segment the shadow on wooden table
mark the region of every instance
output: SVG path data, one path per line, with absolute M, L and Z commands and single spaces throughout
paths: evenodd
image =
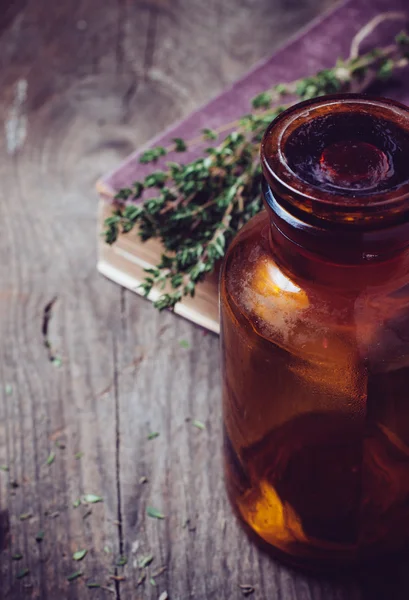
M 0 511 L 0 552 L 7 548 L 9 541 L 10 524 L 9 523 L 9 515 L 8 511 Z
M 362 595 L 362 600 L 409 600 L 409 550 L 404 553 L 388 557 L 384 562 L 380 562 L 368 567 L 357 576 Z
M 335 573 L 328 575 L 307 575 L 307 579 L 321 583 L 332 592 L 331 598 L 335 597 L 349 600 L 349 594 L 352 594 L 353 599 L 366 600 L 409 600 L 409 550 L 397 555 L 392 555 L 381 561 L 377 561 L 355 571 Z
M 364 568 L 352 571 L 335 572 L 330 574 L 320 573 L 313 574 L 295 570 L 291 573 L 294 580 L 301 578 L 307 583 L 313 594 L 315 590 L 319 590 L 319 599 L 336 598 L 340 600 L 409 600 L 409 550 L 403 554 L 391 556 L 381 562 L 370 563 Z M 315 600 L 315 596 L 311 595 L 312 600 Z
M 4 550 L 9 546 L 10 536 L 10 525 L 9 512 L 5 510 L 0 512 L 0 554 Z M 0 598 L 3 598 L 3 590 L 2 579 L 0 576 Z
M 319 599 L 328 597 L 320 594 L 325 589 L 329 599 L 336 598 L 340 600 L 409 600 L 409 548 L 396 554 L 392 554 L 357 568 L 347 567 L 328 571 L 325 567 L 320 568 L 317 564 L 302 568 L 302 563 L 291 565 L 287 555 L 286 557 L 263 542 L 241 519 L 235 511 L 240 524 L 249 537 L 262 553 L 286 568 L 294 580 L 301 579 L 306 583 L 314 595 L 314 590 L 320 590 Z M 311 595 L 312 600 L 315 600 L 315 596 Z

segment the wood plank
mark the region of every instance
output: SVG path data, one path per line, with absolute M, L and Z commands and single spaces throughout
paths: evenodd
M 119 553 L 117 476 L 116 471 L 116 376 L 115 332 L 120 323 L 121 290 L 100 278 L 95 271 L 96 254 L 94 237 L 97 203 L 92 189 L 95 179 L 122 158 L 135 146 L 125 129 L 126 97 L 135 80 L 132 70 L 122 73 L 120 23 L 125 9 L 116 2 L 105 3 L 104 12 L 94 3 L 81 2 L 58 5 L 45 2 L 29 2 L 2 37 L 2 62 L 9 61 L 1 71 L 3 87 L 1 113 L 6 123 L 6 135 L 1 137 L 2 222 L 1 251 L 0 335 L 3 341 L 1 352 L 1 381 L 13 385 L 13 394 L 1 393 L 2 435 L 0 441 L 0 462 L 9 465 L 10 473 L 1 473 L 1 507 L 10 523 L 11 537 L 7 550 L 1 555 L 1 598 L 46 598 L 113 597 L 109 591 L 86 590 L 85 579 L 107 582 L 118 597 L 118 585 L 108 579 L 111 567 Z M 105 502 L 92 505 L 92 514 L 85 518 L 87 507 L 73 508 L 72 503 L 84 493 L 101 494 Z M 44 309 L 56 297 L 46 332 L 53 350 L 45 348 L 43 327 Z M 89 554 L 80 565 L 71 559 L 73 551 L 88 547 Z M 141 18 L 137 35 L 142 51 L 146 43 L 145 23 Z M 68 584 L 66 577 L 79 568 L 87 575 L 82 580 Z M 57 352 L 63 360 L 60 369 L 48 360 Z M 19 582 L 15 576 L 23 566 L 31 573 Z M 37 531 L 44 530 L 44 542 L 35 542 Z M 56 454 L 54 462 L 47 466 L 47 458 L 53 450 Z M 19 515 L 32 512 L 33 517 L 21 522 Z M 10 560 L 17 551 L 24 555 L 21 561 Z M 57 439 L 66 446 L 64 450 L 54 447 Z M 74 455 L 81 450 L 84 457 L 77 461 Z M 18 489 L 9 487 L 12 480 L 18 481 Z M 103 552 L 104 545 L 110 549 L 110 556 Z M 41 57 L 33 65 L 32 55 Z

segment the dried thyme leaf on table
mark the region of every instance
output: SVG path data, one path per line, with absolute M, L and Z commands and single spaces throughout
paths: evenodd
M 73 555 L 73 560 L 78 561 L 82 561 L 88 552 L 88 550 L 86 549 L 81 549 L 83 550 L 76 551 Z
M 167 569 L 167 567 L 165 566 L 158 568 L 153 574 L 152 572 L 152 577 L 156 579 L 158 577 L 164 573 Z
M 125 556 L 123 555 L 119 557 L 116 562 L 116 566 L 125 566 L 128 562 L 128 558 Z
M 17 573 L 16 578 L 18 579 L 22 579 L 27 576 L 30 572 L 28 568 L 23 568 Z
M 151 554 L 145 556 L 140 559 L 138 565 L 140 568 L 144 568 L 151 564 L 154 559 L 154 556 Z
M 70 582 L 74 581 L 83 576 L 83 573 L 80 571 L 76 571 L 71 574 L 66 578 L 68 582 Z
M 16 553 L 14 554 L 13 554 L 11 558 L 16 561 L 22 560 L 23 556 L 21 553 Z
M 19 517 L 20 521 L 25 521 L 31 519 L 33 516 L 34 515 L 30 512 L 26 512 L 28 513 L 21 513 Z
M 109 578 L 114 581 L 119 582 L 126 581 L 126 577 L 122 575 L 110 575 L 110 577 Z
M 52 363 L 56 368 L 60 368 L 62 365 L 62 358 L 58 356 L 56 356 L 52 359 Z
M 93 504 L 103 502 L 103 498 L 101 496 L 93 494 L 87 494 L 83 496 L 82 501 L 85 503 Z
M 40 543 L 44 540 L 45 532 L 41 530 L 36 534 L 35 538 L 36 542 Z
M 254 593 L 255 589 L 252 585 L 248 584 L 239 584 L 239 586 L 244 596 L 248 596 Z
M 49 455 L 46 462 L 47 466 L 50 466 L 54 461 L 56 456 L 55 452 L 51 451 Z
M 194 296 L 197 284 L 209 273 L 214 271 L 222 258 L 229 243 L 240 228 L 252 217 L 262 209 L 261 184 L 261 169 L 259 159 L 259 144 L 267 125 L 285 109 L 297 101 L 311 99 L 322 95 L 343 92 L 362 92 L 375 81 L 382 81 L 409 63 L 409 37 L 406 32 L 399 33 L 387 46 L 360 53 L 361 42 L 382 22 L 396 17 L 396 13 L 385 13 L 366 24 L 352 40 L 350 56 L 344 60 L 339 59 L 333 67 L 291 82 L 277 84 L 257 95 L 253 100 L 249 113 L 233 123 L 228 123 L 215 130 L 205 129 L 197 139 L 188 142 L 176 137 L 169 148 L 159 147 L 147 150 L 140 157 L 140 163 L 154 163 L 174 149 L 182 154 L 189 148 L 211 142 L 215 144 L 203 150 L 203 156 L 190 162 L 171 162 L 147 175 L 144 180 L 134 182 L 130 187 L 120 190 L 115 197 L 112 215 L 105 222 L 105 239 L 108 244 L 114 244 L 120 233 L 129 234 L 136 226 L 142 242 L 156 237 L 162 243 L 164 250 L 160 262 L 152 268 L 146 269 L 146 277 L 140 288 L 147 297 L 154 287 L 163 291 L 154 304 L 158 309 L 173 308 L 185 296 Z
M 165 515 L 163 514 L 155 508 L 150 506 L 148 506 L 146 510 L 147 514 L 149 517 L 154 518 L 161 520 L 165 519 Z

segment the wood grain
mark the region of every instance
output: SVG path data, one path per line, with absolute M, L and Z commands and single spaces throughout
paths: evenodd
M 255 599 L 316 600 L 353 600 L 407 597 L 403 565 L 384 576 L 391 585 L 367 578 L 331 580 L 303 575 L 271 561 L 251 544 L 234 519 L 224 492 L 221 461 L 221 430 L 218 339 L 171 314 L 158 314 L 149 303 L 103 279 L 96 271 L 95 231 L 98 206 L 93 184 L 101 175 L 162 128 L 213 96 L 307 21 L 330 5 L 330 1 L 214 0 L 153 0 L 142 2 L 81 0 L 52 3 L 48 0 L 17 1 L 0 21 L 0 112 L 5 125 L 0 141 L 1 202 L 0 207 L 0 463 L 9 466 L 9 472 L 0 471 L 0 551 L 0 597 L 7 599 L 157 599 L 166 590 L 171 600 L 237 599 L 243 596 L 238 584 L 252 584 Z M 73 501 L 87 493 L 100 494 L 105 502 L 73 508 Z M 141 585 L 138 561 L 151 552 L 154 558 Z M 163 521 L 146 517 L 147 505 L 165 513 Z M 84 547 L 90 551 L 81 563 L 72 560 L 72 552 Z M 69 584 L 66 577 L 79 568 L 85 575 Z M 31 570 L 27 578 L 15 579 L 21 567 Z M 165 566 L 153 587 L 148 577 Z M 86 581 L 100 582 L 105 588 L 87 589 Z M 121 554 L 129 559 L 125 567 L 114 566 Z M 203 431 L 194 426 L 191 419 L 199 419 L 207 426 Z M 44 529 L 44 541 L 36 542 L 35 535 Z M 24 555 L 22 561 L 11 560 L 17 551 Z M 56 452 L 54 463 L 46 465 L 51 452 Z M 160 433 L 156 439 L 147 439 L 152 430 Z M 124 582 L 109 578 L 124 575 Z M 33 516 L 20 521 L 23 513 Z

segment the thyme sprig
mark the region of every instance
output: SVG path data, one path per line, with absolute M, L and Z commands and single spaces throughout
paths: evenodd
M 163 291 L 154 304 L 158 309 L 172 308 L 185 296 L 194 296 L 197 284 L 209 273 L 213 271 L 224 254 L 227 246 L 239 229 L 263 207 L 260 189 L 261 168 L 258 156 L 260 140 L 268 124 L 292 103 L 328 94 L 347 92 L 363 92 L 372 82 L 384 80 L 409 63 L 409 35 L 404 31 L 398 34 L 390 45 L 360 53 L 360 44 L 379 23 L 388 19 L 404 19 L 401 13 L 385 13 L 370 21 L 353 39 L 349 59 L 339 59 L 333 68 L 324 69 L 313 75 L 287 83 L 280 83 L 257 95 L 252 102 L 252 111 L 237 121 L 225 124 L 216 130 L 204 129 L 200 137 L 187 142 L 177 137 L 169 148 L 158 147 L 147 150 L 140 158 L 141 163 L 155 163 L 171 151 L 183 153 L 195 146 L 209 141 L 214 144 L 204 149 L 203 156 L 188 163 L 168 162 L 165 168 L 153 170 L 143 181 L 136 181 L 128 188 L 120 190 L 115 197 L 112 215 L 105 222 L 105 241 L 112 245 L 121 233 L 129 233 L 137 226 L 139 236 L 144 241 L 154 238 L 160 239 L 164 249 L 160 262 L 154 267 L 146 270 L 146 278 L 140 286 L 147 297 L 154 287 Z

